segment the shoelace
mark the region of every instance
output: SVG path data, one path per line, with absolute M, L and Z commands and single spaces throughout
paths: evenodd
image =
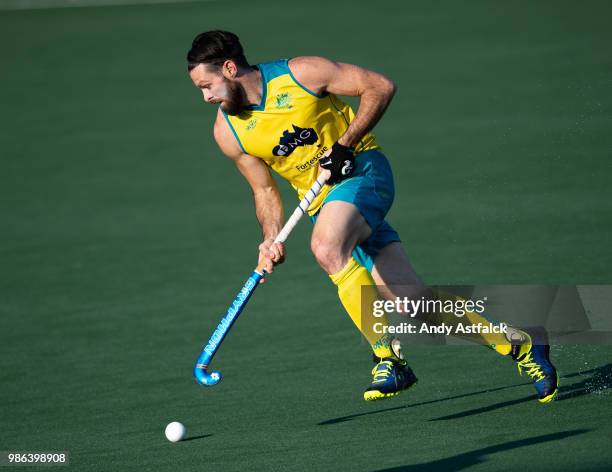
M 384 382 L 391 374 L 393 367 L 393 363 L 390 361 L 381 361 L 373 370 L 373 376 L 374 374 L 373 383 Z
M 533 353 L 529 352 L 524 359 L 518 362 L 518 371 L 521 376 L 524 370 L 530 377 L 536 381 L 544 380 L 545 376 L 541 368 L 537 363 L 533 361 L 532 354 Z

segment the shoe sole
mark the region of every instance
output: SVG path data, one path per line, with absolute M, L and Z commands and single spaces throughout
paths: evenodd
M 364 392 L 364 401 L 376 401 L 385 399 L 397 396 L 413 387 L 417 382 L 416 380 L 414 383 L 404 389 L 400 390 L 396 392 L 388 393 L 383 393 L 377 390 L 368 391 Z

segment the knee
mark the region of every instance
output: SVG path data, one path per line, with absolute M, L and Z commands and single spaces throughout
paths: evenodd
M 318 264 L 330 275 L 334 274 L 342 270 L 348 261 L 350 254 L 344 254 L 340 246 L 324 239 L 316 238 L 311 239 L 311 249 Z

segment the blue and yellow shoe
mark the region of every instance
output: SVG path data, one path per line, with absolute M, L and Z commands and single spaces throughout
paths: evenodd
M 381 362 L 378 362 L 372 371 L 373 381 L 363 394 L 366 401 L 372 401 L 379 400 L 395 396 L 414 385 L 417 381 L 416 376 L 404 360 L 394 357 L 388 357 L 383 359 L 375 358 Z
M 555 397 L 558 391 L 559 379 L 556 369 L 550 360 L 549 356 L 550 348 L 549 344 L 532 344 L 531 339 L 525 344 L 512 346 L 512 358 L 516 361 L 520 375 L 525 373 L 533 380 L 538 396 L 539 403 L 547 403 L 552 401 Z

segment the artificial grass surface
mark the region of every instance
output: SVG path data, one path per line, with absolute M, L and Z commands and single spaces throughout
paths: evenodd
M 509 361 L 478 347 L 413 346 L 406 352 L 420 380 L 416 388 L 396 399 L 371 405 L 360 399 L 371 368 L 367 350 L 339 305 L 333 288 L 308 251 L 309 223 L 303 222 L 290 239 L 288 261 L 256 294 L 214 360 L 226 377 L 218 387 L 204 391 L 190 378 L 193 361 L 255 263 L 259 234 L 247 186 L 213 143 L 211 129 L 215 109 L 204 105 L 185 73 L 184 55 L 195 33 L 216 27 L 237 31 L 252 62 L 314 53 L 382 71 L 398 82 L 399 92 L 376 132 L 394 168 L 398 196 L 389 218 L 401 235 L 416 267 L 428 283 L 609 283 L 611 278 L 610 126 L 612 105 L 609 8 L 605 2 L 563 2 L 496 4 L 487 2 L 411 4 L 393 1 L 377 7 L 365 2 L 292 4 L 268 2 L 226 2 L 7 12 L 0 12 L 2 167 L 0 174 L 0 326 L 2 353 L 0 360 L 0 450 L 69 450 L 74 470 L 413 470 L 506 470 L 510 469 L 605 470 L 612 465 L 610 448 L 610 346 L 557 346 L 552 351 L 562 376 L 561 400 L 543 407 Z M 192 440 L 170 445 L 163 436 L 163 427 L 173 419 L 184 422 Z M 283 184 L 287 209 L 296 203 L 292 192 Z

